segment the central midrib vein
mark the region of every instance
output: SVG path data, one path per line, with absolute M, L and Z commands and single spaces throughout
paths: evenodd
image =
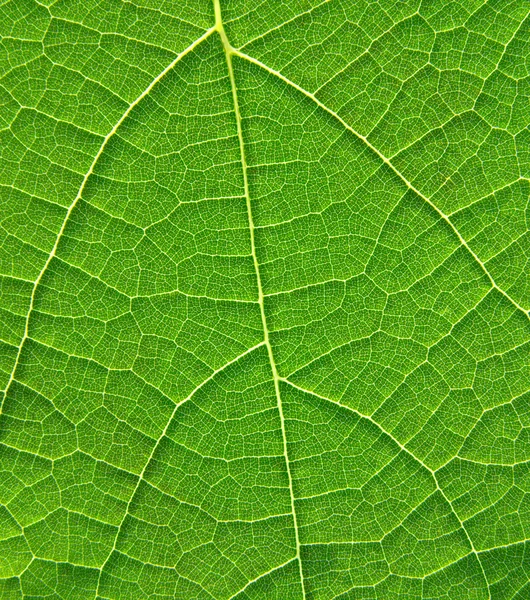
M 227 37 L 223 24 L 220 4 L 220 0 L 213 0 L 215 13 L 215 28 L 220 36 L 225 53 L 232 93 L 239 142 L 243 176 L 244 190 L 246 201 L 250 234 L 251 250 L 257 282 L 258 292 L 258 302 L 260 309 L 265 344 L 270 362 L 280 419 L 284 454 L 288 478 L 291 506 L 294 524 L 296 551 L 296 557 L 298 561 L 303 599 L 306 597 L 300 550 L 300 544 L 293 486 L 290 464 L 288 455 L 285 422 L 280 391 L 280 378 L 278 374 L 270 341 L 264 305 L 264 296 L 261 281 L 259 265 L 256 252 L 254 227 L 252 209 L 249 190 L 242 125 L 238 99 L 237 89 L 232 62 L 232 57 L 235 52 Z

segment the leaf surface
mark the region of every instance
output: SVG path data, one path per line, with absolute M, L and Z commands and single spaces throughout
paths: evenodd
M 530 233 L 530 6 L 527 1 L 297 0 L 292 2 L 107 0 L 7 1 L 0 5 L 1 242 L 0 247 L 0 598 L 272 600 L 523 599 L 530 595 Z

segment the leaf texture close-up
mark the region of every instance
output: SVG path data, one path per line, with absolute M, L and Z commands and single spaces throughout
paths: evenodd
M 530 0 L 9 0 L 0 2 L 0 599 L 357 600 L 529 600 L 530 586 Z

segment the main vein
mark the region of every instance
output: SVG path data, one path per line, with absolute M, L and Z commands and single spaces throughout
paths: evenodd
M 177 56 L 149 85 L 129 106 L 111 130 L 105 137 L 99 149 L 82 181 L 76 196 L 68 208 L 52 249 L 34 283 L 32 289 L 28 311 L 26 317 L 23 334 L 9 379 L 4 390 L 4 400 L 7 395 L 14 381 L 16 372 L 24 346 L 29 336 L 29 324 L 31 315 L 33 311 L 37 289 L 43 277 L 56 254 L 59 244 L 71 215 L 82 196 L 88 181 L 94 170 L 108 143 L 134 108 L 148 95 L 156 84 L 186 55 L 190 52 L 214 31 L 216 27 L 212 27 Z M 0 415 L 3 407 L 3 399 L 0 403 Z
M 296 557 L 298 561 L 303 599 L 306 597 L 300 550 L 300 544 L 291 470 L 288 454 L 286 431 L 280 388 L 280 378 L 278 374 L 270 340 L 266 316 L 264 308 L 264 297 L 255 243 L 255 229 L 253 219 L 252 207 L 250 198 L 244 142 L 242 128 L 242 124 L 237 91 L 232 61 L 232 56 L 238 52 L 231 46 L 224 29 L 220 5 L 220 0 L 214 0 L 214 5 L 216 21 L 215 28 L 219 33 L 224 49 L 232 91 L 239 143 L 243 175 L 244 191 L 246 201 L 250 233 L 251 251 L 256 275 L 258 290 L 258 302 L 260 310 L 264 336 L 264 342 L 268 351 L 280 419 L 284 454 L 287 471 L 290 495 L 291 507 L 294 524 L 296 552 Z

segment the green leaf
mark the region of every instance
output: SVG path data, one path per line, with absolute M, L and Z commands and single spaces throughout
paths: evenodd
M 183 0 L 178 2 L 146 0 L 6 0 L 0 5 L 0 197 L 0 390 L 0 598 L 239 600 L 524 599 L 530 597 L 530 23 L 528 0 L 329 0 Z

